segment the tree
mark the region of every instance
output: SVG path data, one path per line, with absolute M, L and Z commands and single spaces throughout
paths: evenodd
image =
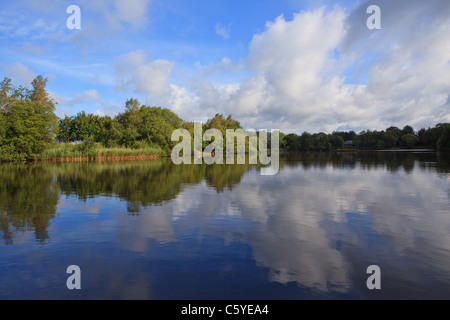
M 142 122 L 139 131 L 142 140 L 147 142 L 150 145 L 158 145 L 167 150 L 171 149 L 176 144 L 171 141 L 171 136 L 174 130 L 181 128 L 183 124 L 183 120 L 174 113 L 168 109 L 164 109 L 159 107 L 154 107 L 142 106 L 140 109 L 140 115 Z
M 314 145 L 313 136 L 308 132 L 304 132 L 301 136 L 301 150 L 306 151 L 313 149 Z
M 113 141 L 112 126 L 113 120 L 108 116 L 101 116 L 103 117 L 98 117 L 97 122 L 98 127 L 97 134 L 95 138 L 95 141 L 100 143 L 105 147 L 110 147 L 114 144 Z
M 95 134 L 93 119 L 93 117 L 91 114 L 87 115 L 85 111 L 80 111 L 72 120 L 71 127 L 71 131 L 73 135 L 73 141 L 83 141 L 94 134 Z
M 386 129 L 386 133 L 389 135 L 390 135 L 392 141 L 396 140 L 395 141 L 395 145 L 397 145 L 398 141 L 401 137 L 403 135 L 402 130 L 396 127 L 390 127 Z
M 5 78 L 0 85 L 0 100 L 3 126 L 0 132 L 0 136 L 2 140 L 1 151 L 1 157 L 4 159 L 32 159 L 41 153 L 52 144 L 56 135 L 55 129 L 57 124 L 57 118 L 54 112 L 55 108 L 54 103 L 49 97 L 45 89 L 47 80 L 41 76 L 37 76 L 32 83 L 33 89 L 29 90 L 20 86 L 15 88 L 11 84 L 9 79 Z
M 419 143 L 422 145 L 423 145 L 423 136 L 426 130 L 425 128 L 421 128 L 418 132 Z
M 116 117 L 118 123 L 119 124 L 115 126 L 119 133 L 119 144 L 128 147 L 132 147 L 141 137 L 139 130 L 142 124 L 142 118 L 140 114 L 140 110 L 141 104 L 135 99 L 128 99 L 125 104 L 125 112 L 121 113 Z
M 0 113 L 4 113 L 6 112 L 5 108 L 6 108 L 11 97 L 11 92 L 13 88 L 11 84 L 11 79 L 6 77 L 5 77 L 3 81 L 0 84 Z
M 205 123 L 204 128 L 205 131 L 209 129 L 217 129 L 222 132 L 222 133 L 225 137 L 226 131 L 228 129 L 232 129 L 234 130 L 239 129 L 243 129 L 242 128 L 239 122 L 233 119 L 232 118 L 230 114 L 226 119 L 225 119 L 222 114 L 217 114 L 211 119 L 210 119 Z
M 439 123 L 441 124 L 437 124 L 434 128 L 429 128 L 422 133 L 420 143 L 425 146 L 431 148 L 437 148 L 438 146 L 438 142 L 443 132 L 446 127 L 450 126 L 450 124 L 446 123 L 445 124 Z
M 450 150 L 450 124 L 448 124 L 443 126 L 441 134 L 437 142 L 437 146 L 438 150 Z
M 406 125 L 403 129 L 402 132 L 402 136 L 410 134 L 414 134 L 413 135 L 415 134 L 414 130 L 410 125 Z
M 301 138 L 297 135 L 292 133 L 285 136 L 284 139 L 286 146 L 287 150 L 290 151 L 300 151 L 302 147 Z
M 384 135 L 385 147 L 386 148 L 392 148 L 396 146 L 397 146 L 398 142 L 398 138 L 394 135 L 390 134 L 386 132 Z
M 345 142 L 343 137 L 339 135 L 335 135 L 333 134 L 328 136 L 329 143 L 331 144 L 331 148 L 334 149 L 338 149 L 343 148 Z
M 405 134 L 407 135 L 403 135 L 400 139 L 400 145 L 402 146 L 409 147 L 413 147 L 419 144 L 419 139 L 416 135 L 412 134 Z
M 331 149 L 331 145 L 328 140 L 328 135 L 324 133 L 318 133 L 313 135 L 313 148 L 317 150 L 322 150 L 322 151 Z
M 75 141 L 75 138 L 73 134 L 73 128 L 72 123 L 74 118 L 72 117 L 68 117 L 67 115 L 63 118 L 65 119 L 60 119 L 58 122 L 58 131 L 57 140 L 64 143 L 67 143 Z
M 227 144 L 227 139 L 230 139 L 230 137 L 227 137 L 226 131 L 227 129 L 234 130 L 243 129 L 238 121 L 234 120 L 229 114 L 226 119 L 222 114 L 216 114 L 213 118 L 209 119 L 203 126 L 203 132 L 204 132 L 210 129 L 215 129 L 219 130 L 222 134 L 223 138 L 223 145 L 226 146 Z M 204 141 L 203 139 L 203 149 L 212 142 Z M 246 142 L 245 148 L 247 152 L 249 147 Z M 234 144 L 235 148 L 235 152 L 237 152 L 237 144 Z
M 285 136 L 287 136 L 282 132 L 280 132 L 279 135 L 279 147 L 283 149 L 286 148 L 287 144 L 286 146 Z
M 343 138 L 344 142 L 347 141 L 353 140 L 356 135 L 357 134 L 353 131 L 346 132 L 336 131 L 338 132 L 333 132 L 332 135 L 339 136 Z

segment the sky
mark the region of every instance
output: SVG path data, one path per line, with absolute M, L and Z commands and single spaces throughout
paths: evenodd
M 10 1 L 0 0 L 0 78 L 10 77 L 15 85 L 29 86 L 34 77 L 41 75 L 48 78 L 47 88 L 56 105 L 56 114 L 60 117 L 76 115 L 79 111 L 112 116 L 124 111 L 126 99 L 137 98 L 142 104 L 168 108 L 187 121 L 205 121 L 217 114 L 230 115 L 246 129 L 278 129 L 286 133 L 380 130 L 393 126 L 411 125 L 417 130 L 450 121 L 450 0 L 349 0 L 345 1 L 259 0 L 23 0 Z M 68 29 L 67 22 L 73 13 L 66 10 L 71 4 L 80 7 L 80 29 Z M 367 22 L 374 13 L 366 10 L 371 4 L 380 7 L 380 29 L 368 29 Z

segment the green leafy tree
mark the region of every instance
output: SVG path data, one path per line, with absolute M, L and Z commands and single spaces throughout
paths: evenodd
M 142 120 L 142 123 L 139 129 L 139 133 L 142 139 L 150 145 L 158 145 L 164 149 L 169 150 L 176 144 L 171 141 L 171 136 L 174 130 L 182 128 L 183 124 L 183 120 L 174 113 L 168 109 L 164 109 L 159 107 L 154 107 L 142 106 L 140 109 L 140 116 Z
M 419 144 L 419 139 L 416 135 L 412 134 L 406 134 L 400 138 L 400 145 L 402 146 L 409 147 L 413 147 Z
M 447 124 L 443 126 L 440 136 L 437 142 L 437 146 L 438 150 L 450 150 L 450 124 Z
M 312 150 L 314 148 L 314 144 L 313 135 L 308 132 L 304 132 L 301 136 L 301 150 L 306 151 Z
M 10 101 L 11 97 L 11 92 L 13 89 L 10 78 L 5 77 L 3 81 L 0 84 L 0 112 L 2 113 L 6 113 L 6 109 Z
M 222 114 L 216 114 L 213 118 L 209 119 L 203 126 L 203 133 L 210 129 L 215 129 L 219 130 L 222 134 L 223 138 L 223 142 L 224 148 L 227 144 L 227 139 L 231 138 L 226 134 L 226 130 L 231 129 L 229 130 L 234 130 L 243 129 L 239 121 L 235 120 L 229 114 L 226 119 Z M 212 142 L 203 141 L 203 149 L 207 146 Z M 248 143 L 248 139 L 246 139 L 246 144 L 245 149 L 247 152 L 249 147 Z M 237 152 L 237 144 L 235 140 L 234 143 L 235 152 Z M 257 131 L 257 135 L 259 134 Z
M 7 120 L 6 115 L 1 111 L 0 112 L 0 149 L 6 142 L 6 138 Z
M 58 122 L 58 131 L 57 140 L 64 143 L 67 143 L 75 141 L 75 136 L 74 138 L 72 123 L 74 118 L 66 115 L 64 119 L 60 119 Z
M 287 135 L 284 138 L 287 150 L 290 151 L 300 151 L 302 148 L 302 144 L 301 137 L 300 137 L 297 135 L 292 133 Z
M 331 148 L 334 149 L 338 149 L 343 148 L 345 142 L 343 137 L 341 136 L 332 134 L 328 136 L 329 143 L 331 144 Z
M 16 159 L 23 160 L 36 158 L 41 153 L 52 144 L 56 135 L 57 118 L 54 112 L 55 108 L 54 103 L 49 97 L 45 89 L 47 80 L 41 76 L 37 76 L 32 83 L 32 90 L 21 87 L 14 88 L 11 84 L 10 80 L 6 78 L 1 84 L 0 92 L 2 120 L 4 123 L 2 127 L 1 134 L 2 143 L 0 153 L 2 159 L 12 160 Z
M 116 133 L 119 138 L 119 144 L 128 147 L 133 147 L 134 143 L 141 138 L 139 130 L 142 125 L 143 120 L 140 114 L 140 110 L 141 104 L 135 99 L 130 99 L 126 101 L 125 107 L 125 111 L 117 116 L 117 124 L 114 129 L 118 131 Z
M 86 111 L 80 111 L 72 120 L 70 131 L 72 132 L 73 138 L 72 136 L 73 141 L 83 141 L 90 137 L 97 137 L 100 130 L 99 125 L 99 116 L 91 114 L 86 114 Z
M 450 126 L 450 124 L 446 123 L 439 123 L 441 124 L 437 124 L 434 128 L 429 128 L 422 133 L 420 138 L 420 144 L 426 147 L 435 149 L 438 148 L 438 142 L 443 132 L 446 127 Z
M 329 143 L 327 134 L 320 132 L 322 133 L 319 133 L 313 134 L 313 139 L 314 143 L 313 148 L 316 150 L 329 150 L 331 149 L 331 145 Z
M 413 127 L 409 126 L 411 125 L 407 125 L 403 128 L 402 132 L 402 136 L 410 134 L 414 134 L 413 135 L 415 134 Z
M 112 118 L 108 116 L 97 117 L 97 126 L 98 126 L 95 138 L 95 141 L 100 143 L 105 147 L 110 147 L 114 145 L 113 138 L 113 134 L 112 130 L 113 122 Z

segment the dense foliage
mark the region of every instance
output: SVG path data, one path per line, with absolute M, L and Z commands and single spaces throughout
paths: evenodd
M 100 116 L 91 114 L 87 114 L 83 111 L 72 117 L 66 117 L 60 120 L 58 125 L 59 131 L 57 138 L 62 143 L 86 141 L 90 138 L 105 147 L 111 147 L 122 146 L 130 148 L 143 148 L 156 145 L 169 150 L 173 145 L 170 139 L 171 135 L 174 130 L 182 127 L 183 121 L 175 114 L 171 110 L 141 105 L 136 99 L 131 99 L 126 102 L 125 111 L 112 118 L 108 116 Z
M 344 147 L 366 150 L 375 150 L 399 148 L 429 148 L 441 150 L 450 150 L 450 123 L 436 125 L 434 128 L 422 129 L 415 133 L 414 129 L 408 125 L 401 129 L 394 127 L 387 128 L 385 131 L 363 131 L 357 134 L 353 131 L 347 132 L 334 132 L 331 134 L 320 133 L 312 134 L 305 132 L 301 135 L 291 134 L 286 135 L 282 144 L 289 151 L 320 151 L 340 149 Z
M 13 87 L 10 79 L 6 78 L 0 83 L 0 159 L 9 160 L 22 160 L 34 158 L 41 153 L 51 145 L 55 137 L 54 133 L 57 123 L 57 118 L 54 112 L 55 108 L 53 102 L 49 97 L 45 89 L 47 80 L 39 76 L 32 81 L 32 89 L 30 90 L 21 86 L 17 87 Z

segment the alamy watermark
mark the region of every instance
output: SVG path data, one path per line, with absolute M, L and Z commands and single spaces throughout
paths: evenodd
M 66 13 L 72 15 L 67 18 L 66 25 L 69 30 L 71 30 L 75 29 L 80 30 L 81 28 L 81 11 L 79 6 L 75 5 L 71 5 L 67 8 Z
M 366 25 L 369 30 L 372 30 L 377 29 L 377 30 L 381 29 L 381 10 L 379 6 L 375 5 L 371 5 L 367 8 L 366 12 L 367 14 L 371 14 L 371 15 L 367 20 Z
M 70 265 L 72 266 L 67 267 L 66 272 L 68 274 L 72 274 L 67 278 L 66 285 L 69 290 L 81 290 L 81 270 L 79 266 L 75 265 Z
M 372 265 L 368 267 L 366 272 L 367 274 L 371 274 L 367 280 L 366 283 L 368 289 L 371 290 L 375 290 L 373 289 L 380 290 L 381 288 L 381 270 L 379 266 L 375 265 Z
M 66 13 L 72 15 L 67 19 L 66 24 L 67 28 L 70 30 L 76 29 L 79 30 L 81 29 L 81 8 L 77 5 L 71 5 L 67 8 Z M 377 29 L 377 30 L 381 29 L 381 10 L 379 6 L 375 5 L 371 5 L 367 8 L 366 13 L 371 15 L 367 20 L 366 25 L 368 29 L 372 30 Z
M 261 169 L 261 175 L 274 175 L 278 173 L 279 167 L 279 130 L 272 130 L 270 136 L 270 156 L 268 152 L 268 135 L 266 130 L 261 130 L 257 132 L 252 130 L 246 132 L 242 129 L 227 129 L 225 138 L 226 142 L 226 164 L 235 164 L 235 155 L 237 158 L 237 164 L 246 164 L 246 145 L 248 139 L 248 152 L 249 164 L 258 164 L 258 155 L 260 164 L 268 166 Z M 172 133 L 171 140 L 177 142 L 182 139 L 172 150 L 171 154 L 171 158 L 174 164 L 192 164 L 192 157 L 194 164 L 201 164 L 204 162 L 209 165 L 214 164 L 223 164 L 224 160 L 224 138 L 222 132 L 217 129 L 212 129 L 206 130 L 202 135 L 202 125 L 199 121 L 194 124 L 193 151 L 192 148 L 192 138 L 190 132 L 185 129 L 177 129 Z M 203 141 L 212 142 L 206 148 L 202 149 Z M 234 144 L 237 139 L 237 145 Z

